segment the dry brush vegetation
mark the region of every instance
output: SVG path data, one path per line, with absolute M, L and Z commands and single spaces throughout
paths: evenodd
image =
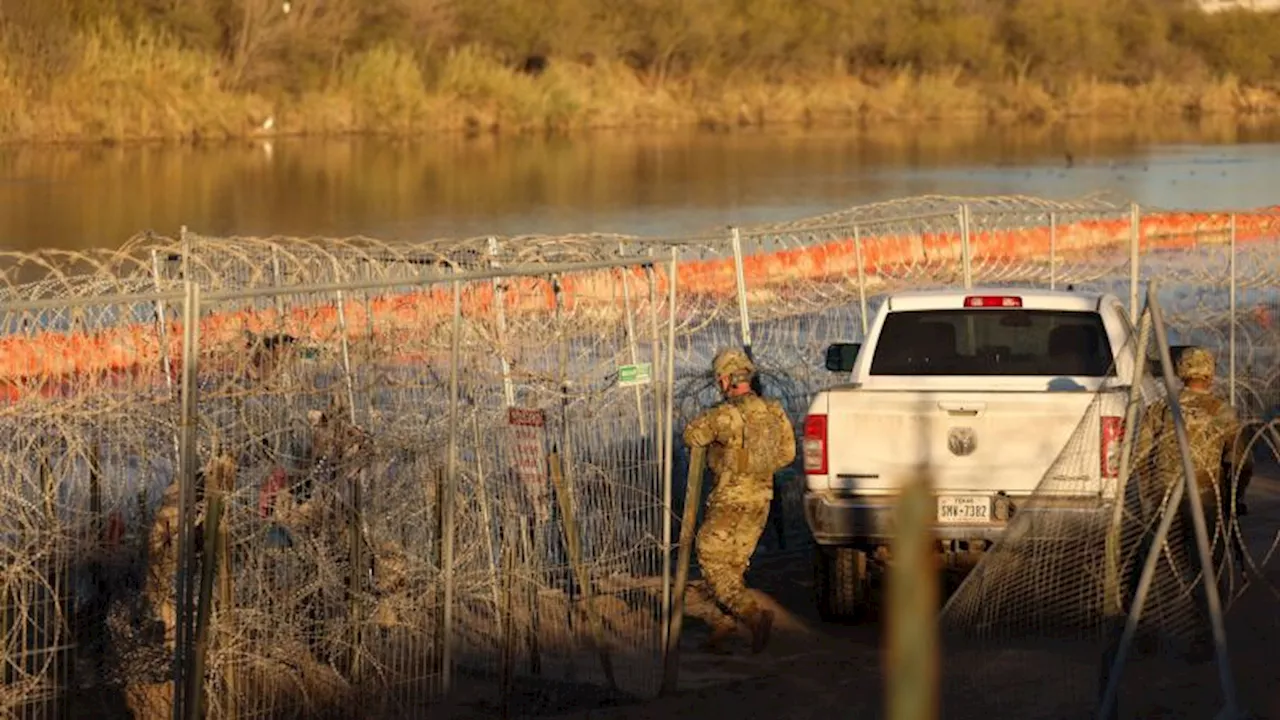
M 219 139 L 265 132 L 296 134 L 532 131 L 698 124 L 717 128 L 775 123 L 846 123 L 935 119 L 1050 120 L 1076 116 L 1128 118 L 1175 115 L 1244 115 L 1280 111 L 1280 98 L 1271 82 L 1280 63 L 1280 15 L 1240 12 L 1205 15 L 1180 0 L 861 0 L 790 3 L 772 0 L 294 0 L 6 0 L 0 7 L 0 138 L 15 140 Z

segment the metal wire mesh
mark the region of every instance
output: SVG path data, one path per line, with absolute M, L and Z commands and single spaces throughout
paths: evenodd
M 476 620 L 459 648 L 460 672 L 508 678 L 507 683 L 532 676 L 559 681 L 557 694 L 592 693 L 585 688 L 615 685 L 623 693 L 646 696 L 656 692 L 662 616 L 662 530 L 661 413 L 656 371 L 667 343 L 658 335 L 663 307 L 654 273 L 634 265 L 607 271 L 606 292 L 568 295 L 565 289 L 592 282 L 592 272 L 464 285 L 461 336 L 462 457 L 459 495 L 467 510 L 460 516 L 459 537 L 484 538 L 466 562 L 459 558 L 458 572 L 473 580 L 458 601 Z M 515 701 L 525 710 L 563 701 L 525 684 Z
M 210 715 L 270 717 L 283 713 L 417 714 L 446 687 L 502 687 L 505 701 L 545 707 L 609 684 L 597 643 L 603 639 L 620 690 L 646 696 L 655 690 L 663 613 L 663 539 L 678 533 L 686 458 L 680 434 L 685 421 L 718 398 L 708 365 L 720 347 L 749 345 L 758 361 L 763 392 L 782 400 L 798 429 L 812 393 L 838 380 L 821 365 L 823 346 L 861 337 L 889 291 L 962 284 L 1075 286 L 1130 296 L 1132 278 L 1163 277 L 1162 301 L 1176 344 L 1205 343 L 1219 352 L 1220 385 L 1230 387 L 1259 447 L 1280 441 L 1272 425 L 1280 398 L 1274 280 L 1280 216 L 1144 212 L 1136 225 L 1127 202 L 1100 196 L 1065 202 L 1020 198 L 915 197 L 805 220 L 684 238 L 644 238 L 614 235 L 487 237 L 394 244 L 369 238 L 266 238 L 140 235 L 115 252 L 6 254 L 0 298 L 4 308 L 5 462 L 20 502 L 15 525 L 41 538 L 16 566 L 44 572 L 10 582 L 28 619 L 52 607 L 38 624 L 70 623 L 84 599 L 50 606 L 50 560 L 108 553 L 134 575 L 108 575 L 107 586 L 142 587 L 155 512 L 177 471 L 175 378 L 182 363 L 176 292 L 188 278 L 213 296 L 202 304 L 198 367 L 199 466 L 230 457 L 236 468 L 226 520 L 230 583 L 216 589 L 206 685 Z M 762 551 L 808 542 L 795 472 L 782 472 Z M 67 684 L 112 685 L 58 660 L 17 674 L 7 686 L 22 703 Z M 113 608 L 120 647 L 164 648 Z M 12 630 L 5 650 L 15 669 L 45 646 Z M 49 480 L 66 486 L 54 503 L 61 525 L 37 529 Z M 131 686 L 138 701 L 166 701 L 160 674 Z M 512 273 L 461 282 L 456 334 L 450 272 Z M 114 545 L 82 530 L 93 521 L 125 529 Z M 1087 456 L 1092 429 L 1084 427 L 1060 459 Z M 99 448 L 101 513 L 93 502 L 91 448 Z M 665 453 L 673 455 L 671 505 L 664 514 Z M 647 364 L 651 384 L 631 385 L 620 376 Z M 1062 587 L 1060 596 L 1081 604 L 1082 589 Z M 50 440 L 36 449 L 29 429 Z M 73 638 L 74 654 L 93 644 Z
M 36 716 L 69 711 L 76 714 L 129 707 L 136 712 L 168 712 L 172 647 L 165 647 L 162 619 L 174 607 L 163 580 L 157 582 L 147 574 L 152 522 L 163 488 L 174 476 L 176 465 L 175 408 L 167 379 L 158 365 L 124 378 L 92 374 L 61 376 L 37 372 L 8 379 L 5 403 L 0 404 L 0 474 L 5 495 L 0 521 L 3 527 L 3 690 L 0 694 L 0 712 L 11 717 Z M 8 307 L 3 316 L 9 342 L 43 336 L 47 347 L 77 348 L 76 339 L 141 315 L 154 302 L 113 303 L 70 298 L 58 309 Z M 157 344 L 157 326 L 152 322 L 131 338 L 139 347 Z
M 1225 472 L 1207 491 L 1175 504 L 1167 536 L 1157 533 L 1162 518 L 1184 480 L 1173 430 L 1158 423 L 1169 415 L 1161 408 L 1180 403 L 1178 390 L 1167 387 L 1154 364 L 1159 356 L 1148 313 L 1142 316 L 1144 347 L 1121 349 L 1121 354 L 1140 359 L 1136 367 L 1116 368 L 1126 381 L 1089 399 L 1078 427 L 1060 445 L 1062 449 L 1032 495 L 1017 502 L 1005 535 L 986 553 L 949 600 L 940 617 L 946 650 L 944 694 L 949 716 L 1083 717 L 1097 712 L 1110 676 L 1123 672 L 1117 697 L 1122 717 L 1175 713 L 1181 716 L 1213 716 L 1223 705 L 1216 678 L 1204 663 L 1214 655 L 1200 568 L 1213 572 L 1228 610 L 1244 596 L 1243 571 L 1255 581 L 1254 597 L 1279 598 L 1264 569 L 1274 554 L 1276 539 L 1253 532 L 1246 536 L 1234 502 L 1241 466 Z M 1202 565 L 1194 540 L 1190 504 L 1204 503 L 1212 564 Z M 1224 441 L 1246 447 L 1256 463 L 1270 466 L 1278 457 L 1257 444 L 1266 433 L 1247 430 Z M 1212 451 L 1213 472 L 1225 449 L 1195 424 L 1187 435 L 1197 459 Z M 1277 678 L 1252 671 L 1242 692 L 1256 707 Z M 1253 642 L 1260 628 L 1229 627 L 1231 641 Z M 1137 632 L 1131 645 L 1121 636 L 1128 613 L 1133 613 Z M 1149 586 L 1142 582 L 1143 566 L 1155 554 Z M 1114 470 L 1114 477 L 1099 484 L 1099 463 Z M 1123 420 L 1128 431 L 1107 433 L 1107 423 Z M 1145 425 L 1160 429 L 1150 436 L 1138 431 Z
M 431 459 L 415 453 L 401 460 L 397 452 L 416 440 L 407 422 L 408 437 L 383 434 L 354 417 L 348 386 L 352 373 L 340 323 L 315 324 L 299 307 L 335 301 L 331 296 L 283 294 L 270 310 L 238 297 L 202 301 L 196 402 L 202 458 L 227 458 L 235 467 L 234 487 L 227 510 L 229 576 L 219 591 L 208 687 L 210 713 L 248 717 L 274 717 L 281 712 L 328 713 L 364 700 L 366 672 L 382 666 L 377 632 L 369 632 L 370 606 L 383 600 L 378 581 L 398 570 L 418 579 L 419 620 L 429 628 L 434 606 L 433 573 L 412 564 L 437 545 L 429 524 L 416 516 L 422 505 L 404 503 L 429 475 Z M 396 553 L 405 527 L 415 530 L 412 558 Z M 369 491 L 374 485 L 401 489 L 399 505 L 378 501 L 386 496 Z M 235 327 L 216 323 L 218 317 L 253 318 L 252 324 Z M 414 649 L 430 663 L 430 642 Z M 386 564 L 377 560 L 385 545 Z

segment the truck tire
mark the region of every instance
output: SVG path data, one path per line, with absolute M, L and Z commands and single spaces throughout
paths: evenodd
M 850 547 L 828 547 L 816 546 L 814 554 L 814 581 L 815 597 L 820 617 L 825 621 L 846 621 L 860 618 L 867 610 L 869 591 L 867 554 Z

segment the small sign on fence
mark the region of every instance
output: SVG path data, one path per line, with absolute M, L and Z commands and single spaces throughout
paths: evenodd
M 511 466 L 517 480 L 525 490 L 538 520 L 544 522 L 550 517 L 550 499 L 548 495 L 549 476 L 547 470 L 546 439 L 546 419 L 544 410 L 512 407 L 508 409 L 508 431 L 510 440 L 509 449 Z
M 628 387 L 649 384 L 652 380 L 651 363 L 642 363 L 640 364 L 624 365 L 619 367 L 617 372 L 618 376 L 618 386 L 623 387 Z
M 532 409 L 512 407 L 508 409 L 508 423 L 513 426 L 541 428 L 545 427 L 545 412 L 540 409 Z

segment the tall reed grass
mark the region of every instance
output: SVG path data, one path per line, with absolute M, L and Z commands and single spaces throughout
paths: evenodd
M 0 141 L 71 141 L 194 140 L 276 135 L 386 134 L 404 136 L 437 133 L 496 134 L 610 128 L 645 128 L 701 125 L 713 129 L 780 124 L 827 126 L 863 123 L 974 119 L 1005 123 L 1054 121 L 1075 117 L 1128 120 L 1169 116 L 1238 116 L 1280 113 L 1280 92 L 1246 85 L 1230 75 L 1218 79 L 1180 80 L 1162 75 L 1145 84 L 1128 85 L 1075 76 L 1053 84 L 1016 73 L 1002 80 L 976 80 L 957 69 L 924 73 L 901 67 L 862 79 L 839 71 L 785 81 L 741 73 L 725 76 L 693 72 L 655 82 L 614 59 L 584 62 L 552 58 L 546 71 L 535 75 L 516 71 L 479 45 L 464 45 L 425 60 L 395 45 L 381 44 L 343 60 L 320 89 L 271 96 L 232 89 L 223 80 L 223 63 L 214 54 L 182 47 L 164 34 L 145 29 L 129 30 L 110 20 L 75 35 L 67 70 L 40 83 L 0 54 Z

